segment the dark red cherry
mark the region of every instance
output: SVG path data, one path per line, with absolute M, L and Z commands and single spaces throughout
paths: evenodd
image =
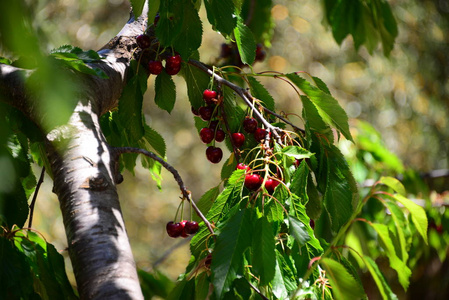
M 212 107 L 208 107 L 204 106 L 199 108 L 199 113 L 201 117 L 204 121 L 206 121 L 211 120 L 214 109 Z
M 196 116 L 200 116 L 199 113 L 198 109 L 196 109 L 192 106 L 191 108 L 191 112 Z
M 217 127 L 219 123 L 219 122 L 218 120 L 214 120 L 210 122 L 209 127 L 210 128 L 215 131 L 215 130 Z
M 257 44 L 255 60 L 258 61 L 263 61 L 265 59 L 266 53 L 263 49 L 263 48 L 262 44 Z
M 175 223 L 172 221 L 171 221 L 167 223 L 166 228 L 167 234 L 171 237 L 175 238 L 181 236 L 181 235 L 183 231 L 183 225 L 182 227 L 180 223 Z
M 167 57 L 166 60 L 166 66 L 169 65 L 173 67 L 181 65 L 182 59 L 180 55 L 179 54 L 175 54 L 177 55 Z
M 244 144 L 245 140 L 245 136 L 241 133 L 237 133 L 239 132 L 235 133 L 232 133 L 232 140 L 234 144 L 237 148 L 239 148 Z
M 150 61 L 148 64 L 148 68 L 150 73 L 155 75 L 159 75 L 162 72 L 163 68 L 161 61 Z
M 266 135 L 266 130 L 262 128 L 257 128 L 255 132 L 254 133 L 254 137 L 256 141 L 261 142 L 265 139 Z
M 273 193 L 276 187 L 277 186 L 281 183 L 280 182 L 271 178 L 270 178 L 266 180 L 265 185 L 266 190 L 271 194 Z
M 193 221 L 187 221 L 184 228 L 186 233 L 189 234 L 194 234 L 198 232 L 199 228 L 199 224 L 197 222 Z
M 225 133 L 222 129 L 217 129 L 219 130 L 216 130 L 215 136 L 215 140 L 218 142 L 222 142 L 225 138 L 226 134 Z
M 214 138 L 214 132 L 212 129 L 205 127 L 207 128 L 202 128 L 200 131 L 200 138 L 203 143 L 208 144 L 212 142 Z
M 177 65 L 175 66 L 167 64 L 166 63 L 165 70 L 167 74 L 173 76 L 171 75 L 175 75 L 178 74 L 181 68 L 181 65 Z
M 223 152 L 222 152 L 221 148 L 216 147 L 212 146 L 209 146 L 206 150 L 206 156 L 209 161 L 213 163 L 219 163 L 221 160 L 223 156 Z
M 138 45 L 141 49 L 145 49 L 150 47 L 151 45 L 151 41 L 150 37 L 144 34 L 137 36 L 136 41 Z
M 185 226 L 187 222 L 188 221 L 184 220 L 179 223 L 182 228 L 181 237 L 185 238 L 188 237 L 188 234 L 185 229 Z
M 212 90 L 206 89 L 203 93 L 203 98 L 208 105 L 212 104 L 216 101 L 213 100 L 217 98 L 217 92 Z
M 245 170 L 249 170 L 249 166 L 242 163 L 239 163 L 236 168 L 236 169 Z
M 254 133 L 258 127 L 258 123 L 256 119 L 250 117 L 246 117 L 244 121 L 243 122 L 243 127 L 246 132 L 250 133 Z

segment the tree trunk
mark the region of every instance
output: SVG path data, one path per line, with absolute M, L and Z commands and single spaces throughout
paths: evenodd
M 80 99 L 67 125 L 46 133 L 46 148 L 54 182 L 54 191 L 58 196 L 65 227 L 70 255 L 81 299 L 143 299 L 133 257 L 127 235 L 116 189 L 117 175 L 116 170 L 117 156 L 107 143 L 100 129 L 99 119 L 102 114 L 116 107 L 122 90 L 126 83 L 126 73 L 136 45 L 135 37 L 146 29 L 145 18 L 147 14 L 146 9 L 136 21 L 132 17 L 119 34 L 98 53 L 106 56 L 105 61 L 94 64 L 108 75 L 108 79 L 91 76 L 81 75 L 83 84 L 80 91 Z M 32 92 L 27 91 L 24 81 L 32 72 L 0 64 L 0 101 L 4 101 L 20 110 L 38 125 L 42 117 L 37 115 L 35 107 L 39 100 L 30 96 Z

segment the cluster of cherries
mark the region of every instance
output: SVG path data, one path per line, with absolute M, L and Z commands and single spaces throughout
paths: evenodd
M 246 171 L 246 173 L 244 181 L 244 186 L 250 190 L 253 191 L 258 190 L 261 186 L 263 182 L 263 177 L 259 174 L 256 172 L 251 172 L 251 170 L 248 165 L 242 164 L 244 163 L 240 163 L 237 165 L 237 169 L 244 170 Z M 265 189 L 271 194 L 273 193 L 275 188 L 280 184 L 280 181 L 273 178 L 268 178 L 265 182 Z
M 152 60 L 148 62 L 148 69 L 151 74 L 155 75 L 159 75 L 164 69 L 161 59 L 165 61 L 165 72 L 169 75 L 175 75 L 179 72 L 181 68 L 181 64 L 182 60 L 180 55 L 176 53 L 172 55 L 167 55 L 163 57 L 158 56 L 159 60 Z M 143 50 L 148 49 L 151 45 L 151 40 L 149 36 L 145 34 L 137 36 L 136 40 L 139 47 Z
M 181 237 L 185 238 L 198 232 L 199 228 L 199 224 L 197 222 L 193 221 L 189 221 L 183 220 L 183 221 L 175 223 L 176 222 L 171 221 L 167 223 L 166 228 L 167 233 L 170 237 L 174 238 Z

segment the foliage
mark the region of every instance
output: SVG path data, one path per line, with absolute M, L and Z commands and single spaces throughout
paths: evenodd
M 258 74 L 243 65 L 254 64 L 258 43 L 269 45 L 273 27 L 269 12 L 272 1 L 257 1 L 256 8 L 262 18 L 246 23 L 252 12 L 249 1 L 204 1 L 208 22 L 229 41 L 235 42 L 241 65 L 230 68 L 215 65 L 208 74 L 195 62 L 202 39 L 202 21 L 199 16 L 200 1 L 149 1 L 149 19 L 153 20 L 158 10 L 160 18 L 154 29 L 162 50 L 177 51 L 183 59 L 181 73 L 187 84 L 189 101 L 194 109 L 204 106 L 201 93 L 207 88 L 214 88 L 219 94 L 213 115 L 227 134 L 225 144 L 231 153 L 222 168 L 222 183 L 206 192 L 198 201 L 198 206 L 206 218 L 201 220 L 199 232 L 193 237 L 190 245 L 191 261 L 175 287 L 163 274 L 139 271 L 144 294 L 149 298 L 156 296 L 171 299 L 195 299 L 256 298 L 258 294 L 274 299 L 319 299 L 358 299 L 366 296 L 359 272 L 369 272 L 384 300 L 397 298 L 376 259 L 385 256 L 404 290 L 408 288 L 412 271 L 410 251 L 423 243 L 442 249 L 448 238 L 436 237 L 433 230 L 429 235 L 426 211 L 408 198 L 405 187 L 395 177 L 379 177 L 386 172 L 393 176 L 404 171 L 402 163 L 381 144 L 379 134 L 368 124 L 360 123 L 355 138 L 351 132 L 346 113 L 321 79 L 302 73 L 281 74 L 273 72 Z M 37 183 L 30 166 L 34 156 L 43 160 L 39 145 L 40 139 L 19 113 L 8 107 L 13 114 L 1 114 L 0 127 L 15 129 L 0 131 L 2 143 L 0 150 L 8 172 L 17 174 L 11 182 L 12 189 L 1 193 L 1 276 L 13 280 L 1 280 L 3 296 L 15 298 L 70 299 L 76 297 L 66 277 L 61 256 L 36 233 L 22 231 L 28 212 L 27 201 Z M 142 112 L 143 96 L 147 90 L 147 73 L 137 60 L 131 62 L 128 83 L 124 89 L 117 109 L 101 116 L 102 131 L 112 146 L 128 146 L 154 151 L 165 159 L 166 145 L 162 136 L 147 124 Z M 397 33 L 396 24 L 386 0 L 371 1 L 324 1 L 328 21 L 337 42 L 341 43 L 348 34 L 352 35 L 357 48 L 364 44 L 371 53 L 380 41 L 387 56 L 391 50 Z M 276 101 L 259 80 L 259 76 L 288 82 L 302 103 L 302 129 L 287 118 L 274 112 Z M 98 53 L 64 45 L 52 52 L 49 58 L 59 67 L 107 79 L 102 71 L 85 65 L 102 60 Z M 170 114 L 177 100 L 176 86 L 170 75 L 163 71 L 155 80 L 155 104 Z M 246 131 L 245 142 L 239 150 L 229 135 L 234 132 L 243 132 L 242 123 L 247 116 L 255 116 L 267 133 L 261 140 Z M 162 164 L 144 157 L 141 162 L 160 186 Z M 129 155 L 121 158 L 121 167 L 133 172 L 138 155 Z M 248 174 L 259 174 L 262 180 L 256 189 L 248 188 L 244 181 Z M 347 160 L 337 146 L 338 141 L 342 148 L 355 147 L 354 155 Z M 380 179 L 366 189 L 357 187 L 363 180 L 372 177 Z M 137 16 L 142 10 L 144 0 L 133 0 L 132 5 Z M 211 121 L 195 117 L 197 130 L 210 125 Z M 270 179 L 279 183 L 273 191 L 265 185 Z M 6 45 L 13 53 L 24 46 Z M 49 125 L 48 129 L 64 123 L 64 118 Z M 235 169 L 238 163 L 248 165 L 246 170 Z M 42 59 L 32 66 L 40 68 L 46 60 Z M 213 223 L 213 233 L 206 227 L 206 221 Z M 15 63 L 2 58 L 1 63 Z

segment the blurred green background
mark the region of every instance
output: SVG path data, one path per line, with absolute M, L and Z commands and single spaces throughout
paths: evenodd
M 350 118 L 368 121 L 379 131 L 388 148 L 403 160 L 405 167 L 422 172 L 449 168 L 449 124 L 447 119 L 449 107 L 449 2 L 441 0 L 399 0 L 389 1 L 399 27 L 399 36 L 390 57 L 386 58 L 380 48 L 371 55 L 363 48 L 355 50 L 351 38 L 345 39 L 341 46 L 336 43 L 324 20 L 321 0 L 289 1 L 275 1 L 272 13 L 276 27 L 266 60 L 255 65 L 254 71 L 274 70 L 280 72 L 304 71 L 322 79 L 347 112 Z M 169 238 L 165 231 L 165 224 L 174 218 L 179 202 L 180 192 L 170 173 L 163 171 L 162 191 L 158 190 L 148 171 L 138 168 L 136 174 L 124 173 L 124 182 L 118 186 L 124 216 L 137 265 L 146 270 L 156 267 L 174 279 L 183 271 L 190 257 L 187 241 Z M 34 20 L 32 25 L 39 34 L 39 41 L 45 52 L 67 43 L 85 49 L 99 49 L 119 31 L 129 17 L 129 2 L 121 0 L 28 0 L 28 4 Z M 153 101 L 154 78 L 150 78 L 144 106 L 148 124 L 164 136 L 167 146 L 167 161 L 178 169 L 188 188 L 192 191 L 194 199 L 198 199 L 204 192 L 220 183 L 219 173 L 222 163 L 213 166 L 205 159 L 205 148 L 196 133 L 183 78 L 174 78 L 177 85 L 177 102 L 171 115 L 157 108 Z M 47 176 L 38 196 L 33 226 L 67 256 L 65 234 L 57 199 L 53 193 L 51 180 Z M 283 81 L 272 79 L 261 79 L 276 101 L 278 111 L 301 115 L 301 105 L 296 93 Z M 223 38 L 204 23 L 204 35 L 200 53 L 202 62 L 213 63 L 218 58 Z M 36 175 L 41 171 L 36 166 Z M 185 213 L 188 217 L 190 213 L 187 208 Z M 206 20 L 205 11 L 201 16 Z

